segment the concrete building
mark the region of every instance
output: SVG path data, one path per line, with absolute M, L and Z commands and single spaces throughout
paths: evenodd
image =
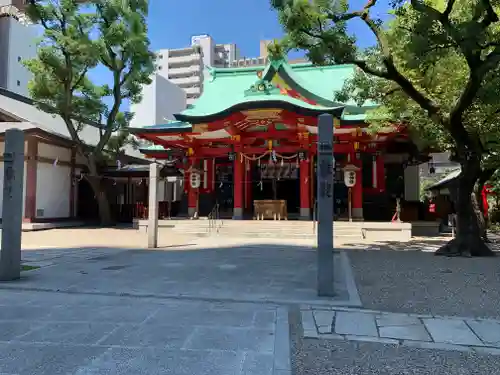
M 79 208 L 90 205 L 93 198 L 93 193 L 89 191 L 88 186 L 81 177 L 81 172 L 86 171 L 86 163 L 82 156 L 78 155 L 66 126 L 61 117 L 42 111 L 35 106 L 32 100 L 4 89 L 0 87 L 0 192 L 3 185 L 3 158 L 4 142 L 3 138 L 6 130 L 10 128 L 17 128 L 23 130 L 25 134 L 24 198 L 23 203 L 24 223 L 22 228 L 27 229 L 43 228 L 65 219 L 75 219 L 79 216 Z M 96 145 L 100 138 L 100 131 L 96 124 L 86 124 L 79 133 L 81 140 L 90 145 Z M 140 152 L 126 146 L 122 164 L 141 162 Z M 2 198 L 0 194 L 0 220 L 1 218 Z
M 204 72 L 205 67 L 227 67 L 232 65 L 239 57 L 239 51 L 235 44 L 217 44 L 210 35 L 205 35 L 192 36 L 190 46 L 185 48 L 175 49 L 162 49 L 158 51 L 158 71 L 157 73 L 180 87 L 186 92 L 187 100 L 187 104 L 192 104 L 201 94 L 203 89 L 202 85 Z
M 7 5 L 11 5 L 15 7 L 22 12 L 23 12 L 27 5 L 28 1 L 26 0 L 0 0 L 0 6 Z M 90 0 L 75 0 L 80 3 L 85 3 L 89 1 Z
M 36 57 L 36 41 L 37 33 L 34 25 L 30 25 L 24 14 L 13 5 L 7 3 L 16 3 L 15 1 L 7 0 L 0 0 L 0 87 L 23 96 L 28 96 L 28 84 L 31 78 L 31 74 L 27 68 L 23 65 L 23 61 Z
M 134 115 L 130 125 L 133 127 L 140 127 L 146 125 L 151 125 L 164 123 L 170 120 L 174 120 L 174 114 L 185 109 L 186 107 L 187 94 L 184 90 L 164 77 L 163 75 L 155 74 L 153 81 L 150 85 L 143 87 L 143 97 L 141 102 L 137 104 L 131 104 L 130 108 Z
M 234 67 L 246 67 L 262 65 L 267 65 L 269 62 L 268 48 L 269 44 L 274 42 L 271 40 L 260 40 L 259 53 L 260 51 L 259 57 L 255 57 L 251 58 L 244 57 L 236 60 L 229 66 Z M 304 57 L 301 58 L 289 59 L 288 62 L 290 65 L 302 63 L 309 63 L 308 59 Z

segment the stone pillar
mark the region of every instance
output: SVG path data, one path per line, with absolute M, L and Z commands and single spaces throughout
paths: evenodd
M 362 169 L 362 162 L 354 157 L 351 159 L 355 162 L 354 164 L 359 168 L 356 172 L 356 183 L 352 189 L 352 218 L 355 220 L 363 220 L 363 192 Z
M 158 197 L 159 167 L 158 162 L 154 161 L 150 164 L 149 177 L 149 193 L 148 216 L 148 227 L 147 231 L 148 237 L 148 248 L 156 248 L 158 245 Z
M 300 163 L 300 216 L 300 220 L 309 220 L 311 212 L 310 211 L 310 188 L 311 184 L 310 171 L 309 164 L 310 164 L 309 160 L 301 160 Z
M 317 264 L 318 273 L 317 278 L 318 296 L 334 296 L 334 272 L 333 243 L 333 201 L 334 203 L 333 174 L 334 161 L 333 154 L 333 116 L 326 114 L 319 116 L 318 123 L 318 138 L 317 171 L 318 223 L 317 245 L 318 249 Z
M 5 133 L 4 172 L 3 180 L 2 235 L 2 241 L 0 253 L 0 281 L 6 281 L 15 280 L 20 278 L 21 264 L 21 242 L 23 211 L 22 213 L 23 201 L 24 163 L 24 132 L 18 129 L 8 129 Z
M 233 219 L 243 219 L 243 184 L 242 184 L 244 177 L 244 166 L 241 155 L 238 151 L 235 156 L 233 174 L 233 184 L 234 192 L 233 201 L 234 205 L 233 210 Z
M 27 138 L 27 145 L 26 178 L 26 190 L 24 210 L 24 221 L 31 222 L 35 220 L 36 216 L 36 201 L 37 179 L 37 167 L 38 145 L 38 141 L 34 136 Z

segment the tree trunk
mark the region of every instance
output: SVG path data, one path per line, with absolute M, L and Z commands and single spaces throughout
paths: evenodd
M 478 157 L 472 157 L 460 163 L 462 171 L 451 191 L 454 197 L 457 219 L 457 228 L 456 237 L 448 243 L 436 251 L 436 255 L 455 256 L 493 256 L 496 254 L 488 247 L 483 238 L 480 223 L 480 217 L 481 213 L 474 209 L 473 199 L 475 202 L 474 188 L 475 184 L 479 177 L 480 171 L 480 161 Z
M 89 160 L 88 164 L 90 173 L 87 179 L 94 193 L 98 207 L 99 214 L 99 218 L 101 225 L 106 226 L 112 225 L 113 221 L 111 215 L 111 210 L 106 191 L 105 187 L 102 182 L 102 177 L 98 173 L 96 164 L 93 160 Z

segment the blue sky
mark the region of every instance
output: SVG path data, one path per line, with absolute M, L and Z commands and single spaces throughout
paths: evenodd
M 150 38 L 153 50 L 168 48 L 180 48 L 189 46 L 192 35 L 207 34 L 212 36 L 216 43 L 234 43 L 238 46 L 242 57 L 259 57 L 259 40 L 279 38 L 283 36 L 283 31 L 278 21 L 276 12 L 271 9 L 269 0 L 151 0 L 148 21 Z M 373 39 L 366 27 L 359 22 L 352 22 L 350 30 L 357 35 L 359 44 L 365 46 L 373 43 Z M 109 82 L 110 76 L 107 70 L 98 68 L 92 72 L 91 76 L 96 82 L 101 83 Z M 375 15 L 386 13 L 388 0 L 383 0 L 377 4 Z M 367 0 L 350 0 L 351 8 L 360 9 Z M 290 54 L 294 57 L 304 55 L 299 52 Z
M 280 38 L 283 34 L 275 12 L 270 9 L 270 0 L 150 0 L 149 30 L 153 49 L 168 48 L 179 48 L 189 46 L 191 35 L 206 34 L 211 35 L 217 43 L 234 43 L 238 45 L 242 56 L 255 57 L 259 55 L 259 40 Z M 372 40 L 369 36 L 369 32 L 362 25 L 353 24 L 353 31 L 360 36 L 360 42 L 364 44 Z M 351 0 L 350 3 L 352 8 L 360 8 L 367 0 Z M 385 9 L 388 1 L 383 1 L 377 9 Z

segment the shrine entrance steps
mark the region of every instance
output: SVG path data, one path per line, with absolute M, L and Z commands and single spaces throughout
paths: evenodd
M 317 235 L 317 223 L 311 221 L 289 220 L 237 220 L 225 219 L 211 220 L 203 217 L 195 220 L 184 219 L 159 220 L 159 230 L 167 229 L 180 234 L 201 237 L 214 236 L 259 238 L 316 239 Z M 397 241 L 406 242 L 411 239 L 411 223 L 373 222 L 350 222 L 336 221 L 333 223 L 334 229 L 334 237 L 343 240 L 357 242 L 365 240 L 372 241 Z M 148 220 L 134 220 L 134 227 L 140 230 L 147 231 Z
M 177 221 L 172 229 L 184 233 L 218 235 L 228 237 L 274 238 L 278 239 L 281 238 L 314 239 L 316 238 L 317 225 L 311 221 L 285 220 L 218 220 L 214 221 L 199 219 L 201 220 Z M 339 237 L 350 238 L 354 240 L 362 240 L 362 235 L 361 226 L 357 223 L 334 223 L 334 236 Z

